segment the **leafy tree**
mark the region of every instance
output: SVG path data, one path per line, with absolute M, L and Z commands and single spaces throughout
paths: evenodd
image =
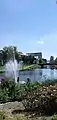
M 54 64 L 54 56 L 51 56 L 50 59 L 50 64 Z
M 0 65 L 3 65 L 3 50 L 0 50 Z
M 14 46 L 14 47 L 15 59 L 19 62 L 22 58 L 23 53 L 19 51 L 18 53 L 17 47 Z
M 47 64 L 47 60 L 43 58 L 42 61 L 43 64 Z
M 6 63 L 7 59 L 8 51 L 8 47 L 4 47 L 3 50 L 3 59 L 4 65 Z
M 56 56 L 55 63 L 56 65 L 57 63 L 57 58 Z
M 9 60 L 10 57 L 14 57 L 13 52 L 14 52 L 15 56 L 15 59 L 19 62 L 21 59 L 22 52 L 18 52 L 17 47 L 13 46 L 7 46 L 9 47 L 4 47 L 3 50 L 3 57 L 4 65 L 8 59 Z M 13 50 L 14 50 L 14 51 L 13 51 Z
M 42 59 L 39 59 L 39 64 L 42 64 Z

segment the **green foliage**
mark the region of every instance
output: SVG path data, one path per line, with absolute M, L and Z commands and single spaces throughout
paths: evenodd
M 15 82 L 14 81 L 6 80 L 2 82 L 0 86 L 0 103 L 4 103 L 10 101 L 20 101 L 24 99 L 25 99 L 26 95 L 30 92 L 32 92 L 36 90 L 39 90 L 42 86 L 43 88 L 43 84 L 44 86 L 55 85 L 53 84 L 57 83 L 57 80 L 52 80 L 54 81 L 50 80 L 47 80 L 45 81 L 41 84 L 37 82 L 32 83 L 30 82 L 27 83 L 22 85 L 20 84 L 15 84 Z
M 15 84 L 14 81 L 4 80 L 6 81 L 1 82 L 0 89 L 0 103 L 4 103 L 15 99 L 15 93 L 14 95 L 15 91 L 14 93 L 15 88 Z
M 0 89 L 0 103 L 3 103 L 7 102 L 9 97 L 8 96 L 7 90 L 3 89 L 4 90 Z
M 47 60 L 43 58 L 41 59 L 39 59 L 39 64 L 46 64 L 47 62 Z
M 22 62 L 23 60 L 24 64 L 28 65 L 29 64 L 34 64 L 34 61 L 37 59 L 35 57 L 30 55 L 31 56 L 27 56 L 23 55 L 22 58 Z
M 57 66 L 57 58 L 56 56 L 55 63 Z
M 53 88 L 51 90 L 50 85 L 53 85 L 56 86 L 53 84 L 57 83 L 57 79 L 55 82 L 54 80 L 52 81 L 48 80 L 41 84 L 37 82 L 34 83 L 28 82 L 25 84 L 15 84 L 15 82 L 13 81 L 6 80 L 5 83 L 3 81 L 2 84 L 0 86 L 0 103 L 5 103 L 10 101 L 14 102 L 12 101 L 21 101 L 23 102 L 24 100 L 24 105 L 26 109 L 30 108 L 34 110 L 38 110 L 38 109 L 42 112 L 44 112 L 44 115 L 46 112 L 46 114 L 50 112 L 55 113 L 53 112 L 52 111 L 52 106 L 56 106 L 57 105 L 56 101 L 56 97 L 57 93 L 55 96 L 56 90 L 57 89 Z M 53 102 L 51 105 L 51 101 L 53 100 Z M 51 120 L 55 120 L 57 119 L 53 119 Z M 55 91 L 55 92 L 53 91 L 54 89 Z M 50 95 L 54 94 L 53 95 L 53 96 Z M 56 110 L 54 109 L 53 109 L 54 111 Z M 53 98 L 54 96 L 54 100 Z M 42 109 L 43 111 L 41 111 Z M 47 86 L 49 87 L 46 87 Z
M 23 53 L 17 50 L 18 49 L 14 46 L 9 46 L 7 48 L 7 46 L 3 48 L 1 55 L 3 62 L 3 66 L 5 64 L 10 57 L 11 56 L 12 48 L 13 47 L 14 49 L 15 57 L 18 62 L 21 60 L 25 63 L 23 64 L 27 64 L 25 65 L 29 64 L 33 64 L 36 60 L 37 59 L 33 56 L 29 56 L 23 55 Z
M 25 99 L 26 95 L 30 92 L 32 92 L 36 90 L 36 91 L 42 88 L 44 84 L 44 86 L 55 85 L 53 84 L 57 83 L 57 80 L 52 80 L 54 81 L 50 80 L 47 80 L 43 82 L 41 83 L 43 84 L 37 83 L 39 82 L 35 82 L 33 83 L 29 82 L 25 84 L 15 84 L 15 82 L 14 81 L 6 80 L 2 82 L 1 81 L 0 88 L 0 103 L 4 103 L 10 101 L 20 101 L 24 99 Z
M 2 82 L 1 81 L 0 90 L 0 103 L 4 103 L 10 101 L 14 101 L 18 100 L 19 101 L 24 99 L 28 92 L 30 92 L 37 89 L 39 89 L 43 86 L 41 84 L 37 82 L 33 83 L 28 82 L 28 83 L 22 85 L 20 84 L 15 84 L 15 82 L 14 81 L 6 80 Z
M 54 56 L 50 56 L 50 64 L 54 64 Z
M 53 115 L 51 119 L 52 120 L 57 120 L 57 115 Z

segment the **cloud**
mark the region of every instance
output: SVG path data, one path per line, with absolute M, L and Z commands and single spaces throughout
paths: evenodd
M 44 41 L 39 41 L 36 43 L 40 44 L 44 44 Z

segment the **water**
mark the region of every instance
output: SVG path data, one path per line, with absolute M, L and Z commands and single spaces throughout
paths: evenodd
M 29 78 L 31 79 L 31 82 L 35 82 L 36 81 L 41 82 L 48 79 L 53 80 L 53 79 L 57 79 L 57 70 L 55 68 L 54 70 L 48 69 L 34 69 L 36 70 L 26 71 L 20 71 L 19 73 L 19 77 L 20 81 L 25 81 L 26 83 L 28 77 Z
M 13 60 L 10 60 L 6 63 L 5 68 L 5 75 L 7 78 L 14 79 L 17 84 L 18 70 L 17 72 L 18 68 L 18 64 L 16 60 L 14 58 L 14 62 Z
M 19 83 L 20 81 L 24 83 L 24 80 L 26 82 L 28 77 L 29 78 L 30 78 L 32 82 L 37 81 L 38 81 L 42 82 L 43 80 L 50 79 L 57 79 L 57 70 L 54 69 L 54 70 L 49 69 L 49 67 L 48 65 L 48 69 L 37 69 L 29 71 L 20 71 L 20 69 L 22 69 L 23 64 L 22 60 L 20 63 L 19 61 L 19 65 L 17 62 L 15 58 L 15 55 L 14 48 L 15 47 L 11 46 L 8 48 L 8 52 L 7 59 L 8 61 L 5 66 L 5 75 L 7 78 L 14 79 L 17 84 L 17 79 L 19 76 Z
M 48 79 L 52 80 L 52 79 L 57 79 L 57 70 L 55 69 L 54 70 L 51 70 L 51 69 L 35 69 L 35 70 L 30 70 L 30 71 L 20 71 L 18 70 L 17 74 L 18 73 L 18 76 L 19 76 L 19 81 L 20 81 L 20 83 L 24 83 L 24 81 L 26 82 L 27 81 L 27 78 L 30 78 L 31 79 L 31 82 L 35 82 L 35 81 L 41 82 Z M 4 73 L 3 74 L 0 74 L 0 79 L 2 77 L 3 79 Z M 9 75 L 8 73 L 10 72 L 8 71 L 7 75 Z M 11 75 L 12 75 L 12 72 L 11 72 Z M 20 65 L 19 65 L 20 66 Z M 9 67 L 10 67 L 10 66 Z M 11 69 L 11 68 L 10 68 Z M 17 81 L 16 82 L 17 82 Z

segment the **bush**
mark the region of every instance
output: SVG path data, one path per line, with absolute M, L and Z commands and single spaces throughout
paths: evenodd
M 57 115 L 53 115 L 51 119 L 52 120 L 57 120 Z
M 9 99 L 7 91 L 5 89 L 1 90 L 3 89 L 0 89 L 0 103 L 3 103 L 8 102 Z
M 5 79 L 7 80 L 2 80 L 0 86 L 0 103 L 3 103 L 11 101 L 11 102 L 14 101 L 20 101 L 24 99 L 25 99 L 26 95 L 28 94 L 28 92 L 38 89 L 40 89 L 41 85 L 41 84 L 37 82 L 33 83 L 28 82 L 28 83 L 22 85 L 20 84 L 16 84 L 14 83 L 16 82 L 12 81 Z

